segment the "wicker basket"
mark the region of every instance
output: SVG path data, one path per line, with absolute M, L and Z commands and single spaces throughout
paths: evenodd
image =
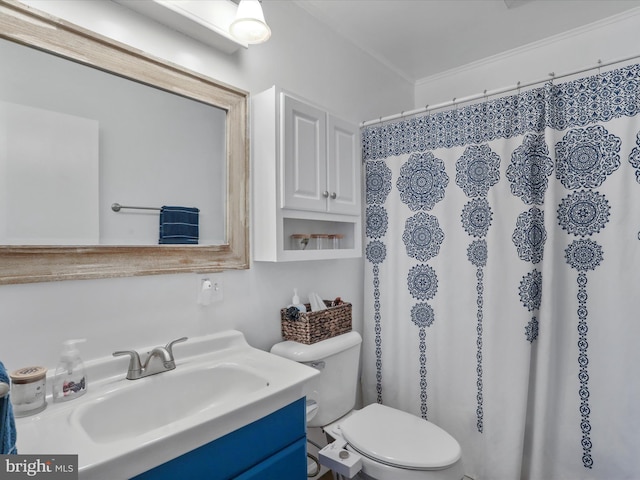
M 287 308 L 281 309 L 281 322 L 282 336 L 284 340 L 290 340 L 309 345 L 351 331 L 352 327 L 352 304 L 346 302 L 336 306 L 331 306 L 331 301 L 324 300 L 325 305 L 329 308 L 319 311 L 310 311 L 310 304 L 305 304 L 307 312 L 300 312 L 298 320 L 292 320 L 287 317 Z

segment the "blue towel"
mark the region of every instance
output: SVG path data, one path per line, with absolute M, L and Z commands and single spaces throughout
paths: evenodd
M 17 454 L 16 441 L 17 435 L 12 407 L 9 393 L 2 398 L 0 398 L 0 454 Z M 10 386 L 10 379 L 2 362 L 0 362 L 0 381 Z
M 199 234 L 199 208 L 175 206 L 162 206 L 160 214 L 159 244 L 198 244 Z

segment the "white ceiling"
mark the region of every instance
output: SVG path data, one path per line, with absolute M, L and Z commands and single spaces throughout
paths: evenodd
M 640 0 L 295 0 L 298 5 L 411 82 L 538 41 L 621 13 L 632 8 L 640 8 Z

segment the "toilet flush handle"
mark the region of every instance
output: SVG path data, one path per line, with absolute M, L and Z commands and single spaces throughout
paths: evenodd
M 323 370 L 325 367 L 326 366 L 325 361 L 314 361 L 312 362 L 305 362 L 305 364 L 309 366 L 319 370 Z

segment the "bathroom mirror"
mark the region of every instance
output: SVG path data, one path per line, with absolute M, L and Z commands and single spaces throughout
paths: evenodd
M 10 108 L 0 109 L 0 123 L 15 125 L 14 118 L 26 118 L 27 131 L 48 132 L 61 125 L 63 133 L 55 135 L 57 142 L 89 153 L 66 165 L 67 171 L 61 173 L 48 162 L 44 165 L 14 165 L 13 170 L 22 171 L 22 177 L 0 192 L 0 203 L 10 194 L 14 205 L 23 206 L 27 200 L 16 203 L 16 198 L 29 199 L 27 185 L 36 193 L 47 184 L 43 171 L 48 169 L 67 181 L 69 176 L 77 177 L 79 203 L 70 201 L 77 193 L 52 195 L 78 208 L 78 223 L 85 229 L 68 241 L 3 242 L 0 246 L 0 284 L 190 272 L 204 272 L 248 268 L 248 192 L 247 93 L 149 55 L 11 0 L 0 0 L 0 38 L 12 48 L 25 48 L 29 53 L 20 56 L 48 56 L 55 62 L 63 62 L 113 77 L 115 82 L 128 82 L 137 88 L 168 96 L 166 116 L 159 112 L 152 114 L 157 118 L 178 119 L 176 99 L 186 102 L 184 118 L 198 118 L 192 123 L 205 133 L 206 143 L 192 151 L 174 150 L 175 163 L 159 162 L 158 168 L 153 168 L 154 155 L 144 164 L 141 155 L 154 148 L 140 144 L 118 168 L 128 165 L 129 173 L 118 184 L 126 184 L 136 169 L 149 172 L 141 189 L 154 200 L 145 202 L 135 187 L 113 195 L 119 198 L 102 198 L 108 188 L 97 178 L 105 173 L 103 145 L 118 132 L 84 114 L 68 116 L 54 111 L 51 118 L 42 118 L 38 112 L 49 114 L 48 105 L 39 110 L 6 103 Z M 214 231 L 198 245 L 160 245 L 134 240 L 130 244 L 125 234 L 104 240 L 105 218 L 112 222 L 131 222 L 135 225 L 158 223 L 158 212 L 131 209 L 121 213 L 105 212 L 105 202 L 156 208 L 165 205 L 197 206 L 203 215 L 202 232 Z M 184 190 L 197 190 L 208 195 L 192 197 L 175 195 L 173 184 L 157 187 L 154 172 L 173 169 L 178 173 L 165 174 Z M 184 161 L 199 155 L 205 169 L 193 178 L 178 179 L 180 171 L 189 171 L 193 168 Z M 0 214 L 0 231 L 23 216 Z M 28 170 L 39 172 L 42 188 L 24 174 Z M 23 220 L 25 225 L 36 224 L 57 214 L 40 214 L 41 219 Z M 198 177 L 211 178 L 209 188 L 195 187 Z M 210 228 L 209 213 L 217 209 L 218 224 Z M 185 135 L 174 134 L 182 122 L 176 121 L 169 127 L 173 137 L 180 138 Z M 81 142 L 62 140 L 66 127 L 69 138 L 81 138 Z M 7 167 L 0 160 L 0 174 L 6 175 Z M 13 128 L 0 130 L 0 136 L 15 132 Z M 142 93 L 133 95 L 142 104 Z M 188 128 L 184 134 L 191 134 L 197 128 Z M 193 142 L 188 137 L 183 143 L 190 146 Z M 75 153 L 69 153 L 63 158 L 75 158 Z M 86 215 L 80 208 L 96 213 Z M 40 121 L 44 125 L 40 131 L 36 129 Z M 98 202 L 96 190 L 103 196 Z M 124 153 L 133 149 L 120 147 Z M 122 112 L 123 122 L 128 112 Z

